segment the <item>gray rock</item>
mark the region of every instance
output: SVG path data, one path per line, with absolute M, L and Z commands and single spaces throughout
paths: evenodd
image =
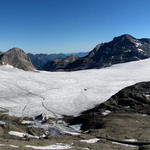
M 139 150 L 150 150 L 150 145 L 145 145 L 147 146 L 143 146 L 139 147 Z
M 0 54 L 0 65 L 4 65 L 8 64 L 13 66 L 14 67 L 25 70 L 26 71 L 34 71 L 35 69 L 35 68 L 32 64 L 31 60 L 30 59 L 25 53 L 24 51 L 18 48 L 13 48 L 4 53 Z

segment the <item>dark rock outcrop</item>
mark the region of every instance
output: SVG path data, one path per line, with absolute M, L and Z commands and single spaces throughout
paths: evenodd
M 139 150 L 150 150 L 150 145 L 145 145 L 140 147 L 139 146 Z
M 133 112 L 146 114 L 150 114 L 150 109 L 149 111 L 150 105 L 150 82 L 141 82 L 123 89 L 124 90 L 119 91 L 118 93 L 114 95 L 108 100 L 102 104 L 101 104 L 91 110 L 93 111 L 97 111 L 102 113 L 104 109 L 105 110 L 109 110 L 115 112 L 121 111 L 128 112 Z
M 150 115 L 150 82 L 141 82 L 123 89 L 114 95 L 109 99 L 105 102 L 99 105 L 98 105 L 92 109 L 88 110 L 84 112 L 79 116 L 70 121 L 71 124 L 82 123 L 82 130 L 102 128 L 104 125 L 103 119 L 105 115 L 104 114 L 106 113 L 110 114 L 115 113 L 137 113 L 146 115 Z
M 127 62 L 134 61 L 142 59 L 145 59 L 150 57 L 150 39 L 137 39 L 131 36 L 131 35 L 126 34 L 118 37 L 116 37 L 111 41 L 107 43 L 103 43 L 98 45 L 86 56 L 82 58 L 79 58 L 72 62 L 72 61 L 68 63 L 68 64 L 61 67 L 61 71 L 73 71 L 86 69 L 99 68 L 106 67 L 110 66 L 114 64 Z M 48 67 L 47 65 L 47 70 L 51 71 L 55 71 L 59 70 L 56 63 L 58 62 L 56 61 L 48 64 L 50 65 Z M 61 60 L 64 61 L 65 61 L 65 59 Z M 55 63 L 55 66 L 52 64 Z
M 18 48 L 13 48 L 7 51 L 8 52 L 2 53 L 0 55 L 0 65 L 6 65 L 8 64 L 13 66 L 14 67 L 25 70 L 26 71 L 34 71 L 35 69 L 35 68 L 32 63 L 30 59 L 25 53 L 24 51 Z

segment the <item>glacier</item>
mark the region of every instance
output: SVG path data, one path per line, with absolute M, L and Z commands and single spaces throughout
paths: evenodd
M 34 117 L 42 113 L 43 113 L 50 117 L 62 117 L 62 115 L 71 115 L 76 116 L 80 114 L 81 112 L 91 108 L 105 101 L 120 90 L 125 87 L 142 81 L 150 81 L 150 59 L 146 59 L 138 61 L 131 62 L 114 65 L 110 67 L 99 69 L 84 70 L 80 71 L 68 72 L 52 72 L 40 71 L 34 72 L 21 70 L 8 65 L 0 66 L 0 110 L 8 110 L 8 114 L 17 116 L 22 117 L 26 116 L 30 117 Z

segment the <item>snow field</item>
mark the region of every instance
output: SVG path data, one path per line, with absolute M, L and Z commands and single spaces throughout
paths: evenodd
M 110 67 L 99 69 L 86 70 L 73 72 L 48 72 L 44 71 L 36 72 L 29 72 L 21 70 L 8 66 L 0 66 L 0 78 L 1 82 L 0 87 L 0 107 L 8 110 L 10 115 L 34 117 L 42 113 L 52 117 L 61 117 L 61 115 L 72 115 L 77 116 L 83 111 L 91 108 L 105 101 L 120 90 L 125 87 L 142 81 L 150 81 L 150 59 L 146 59 L 138 61 L 126 63 L 122 64 L 114 65 Z

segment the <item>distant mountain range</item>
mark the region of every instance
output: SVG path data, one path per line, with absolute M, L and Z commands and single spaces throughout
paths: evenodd
M 99 44 L 91 51 L 89 53 L 87 56 L 81 58 L 79 57 L 69 57 L 65 58 L 55 59 L 47 63 L 44 67 L 45 70 L 50 71 L 72 71 L 88 69 L 99 68 L 106 67 L 110 66 L 114 64 L 127 62 L 134 61 L 142 59 L 145 59 L 150 57 L 150 39 L 146 38 L 141 39 L 137 39 L 132 36 L 128 34 L 125 34 L 118 37 L 116 37 L 111 41 L 107 43 L 103 43 Z
M 60 58 L 65 58 L 69 56 L 76 56 L 83 57 L 89 54 L 87 53 L 89 52 L 80 52 L 78 53 L 72 53 L 64 54 L 66 53 L 52 54 L 35 54 L 29 53 L 27 54 L 30 58 L 33 64 L 37 69 L 42 70 L 44 69 L 46 64 L 49 62 L 50 62 L 55 59 Z
M 44 70 L 45 66 L 48 62 L 50 62 L 55 59 L 65 58 L 70 57 L 82 57 L 88 54 L 88 52 L 81 52 L 77 53 L 63 54 L 32 54 L 30 53 L 26 54 L 22 49 L 18 48 L 12 48 L 6 52 L 0 52 L 0 65 L 6 65 L 8 64 L 14 67 L 28 71 L 33 71 L 37 69 L 40 70 Z M 69 62 L 71 62 L 70 60 Z
M 101 68 L 110 66 L 114 64 L 122 63 L 139 60 L 149 58 L 150 56 L 150 39 L 146 38 L 141 39 L 137 39 L 129 34 L 125 34 L 120 36 L 116 37 L 111 41 L 107 43 L 102 43 L 97 45 L 93 50 L 88 53 L 89 52 L 85 52 L 66 54 L 33 54 L 29 53 L 26 55 L 23 50 L 22 50 L 18 48 L 13 48 L 4 53 L 0 51 L 0 63 L 1 65 L 6 64 L 8 64 L 23 70 L 31 70 L 29 71 L 35 70 L 35 68 L 39 70 L 54 71 L 73 71 L 80 70 L 97 68 Z

